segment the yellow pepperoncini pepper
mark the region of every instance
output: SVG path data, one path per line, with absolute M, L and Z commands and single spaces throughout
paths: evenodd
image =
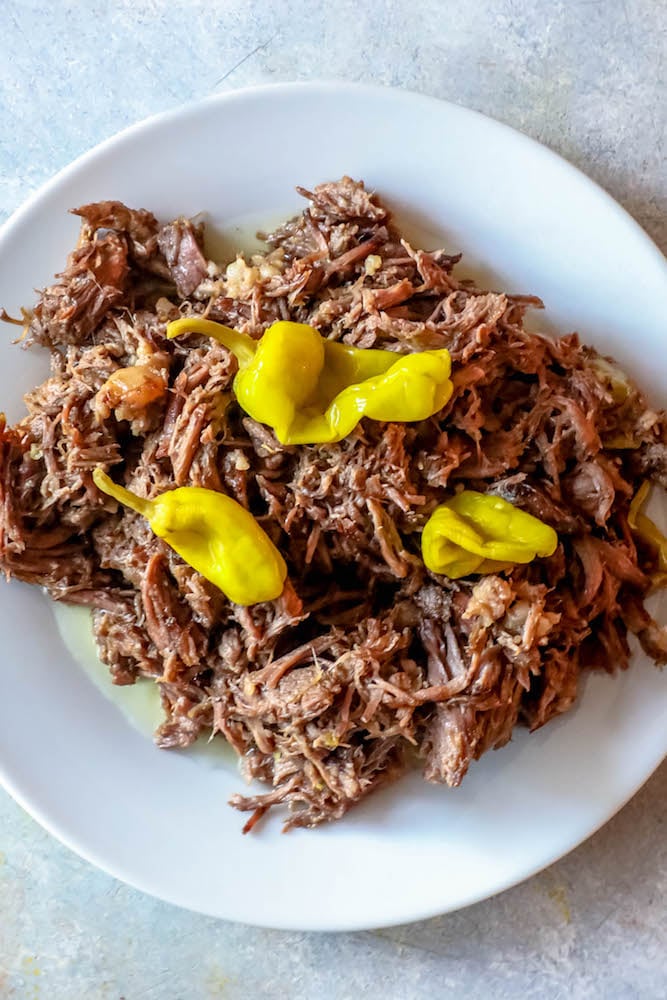
M 114 483 L 102 469 L 96 468 L 92 475 L 97 488 L 145 517 L 154 533 L 165 540 L 188 564 L 221 590 L 233 602 L 243 606 L 276 599 L 282 592 L 287 571 L 283 558 L 272 542 L 250 513 L 230 497 L 218 492 L 199 487 L 182 487 L 164 493 L 152 500 L 145 499 Z
M 665 574 L 667 574 L 667 538 L 653 521 L 646 515 L 641 512 L 642 508 L 647 500 L 651 489 L 651 483 L 647 480 L 641 485 L 630 504 L 628 515 L 628 523 L 631 529 L 644 541 L 656 549 L 658 554 L 658 564 L 661 583 Z
M 234 381 L 234 391 L 241 407 L 253 418 L 272 427 L 282 444 L 312 444 L 339 442 L 351 432 L 363 416 L 382 421 L 419 421 L 431 416 L 445 405 L 452 393 L 450 354 L 444 349 L 401 355 L 389 351 L 360 349 L 323 338 L 316 329 L 304 324 L 280 321 L 268 328 L 259 341 L 207 319 L 185 318 L 167 324 L 167 335 L 170 339 L 188 331 L 211 336 L 229 349 L 238 358 L 239 370 Z
M 491 573 L 518 563 L 528 563 L 537 556 L 550 556 L 558 545 L 557 534 L 552 528 L 533 516 L 509 503 L 500 497 L 465 490 L 435 509 L 424 528 L 422 536 L 422 553 L 425 565 L 434 572 L 456 578 L 475 573 Z

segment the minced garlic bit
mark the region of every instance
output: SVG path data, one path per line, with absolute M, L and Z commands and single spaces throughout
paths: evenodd
M 371 254 L 365 259 L 365 271 L 367 275 L 374 275 L 382 266 L 382 259 L 379 255 Z
M 161 322 L 166 322 L 172 319 L 178 318 L 179 313 L 178 306 L 177 306 L 165 297 L 160 297 L 155 304 L 156 315 Z
M 258 268 L 247 264 L 242 255 L 238 255 L 236 259 L 228 265 L 225 272 L 226 288 L 227 293 L 231 298 L 246 299 L 260 278 L 260 273 Z
M 259 271 L 260 276 L 262 280 L 269 280 L 274 277 L 279 276 L 282 272 L 282 268 L 280 262 L 271 260 L 261 254 L 253 254 L 251 257 L 251 262 Z

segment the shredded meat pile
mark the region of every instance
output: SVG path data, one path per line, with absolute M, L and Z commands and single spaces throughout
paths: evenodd
M 26 339 L 51 351 L 52 377 L 25 396 L 28 413 L 15 427 L 3 426 L 0 437 L 0 562 L 6 575 L 43 586 L 54 600 L 91 606 L 99 651 L 117 685 L 149 677 L 158 683 L 166 718 L 154 737 L 161 748 L 186 747 L 202 733 L 222 734 L 242 758 L 245 774 L 269 784 L 271 790 L 233 797 L 232 805 L 251 813 L 247 830 L 271 807 L 287 804 L 286 829 L 338 818 L 363 797 L 400 774 L 417 755 L 428 780 L 458 786 L 473 759 L 506 743 L 519 722 L 535 729 L 572 706 L 584 667 L 627 667 L 630 631 L 657 662 L 667 662 L 667 634 L 643 609 L 658 557 L 628 529 L 628 504 L 644 478 L 667 484 L 667 423 L 614 366 L 571 334 L 555 341 L 523 330 L 524 311 L 538 299 L 479 290 L 453 273 L 458 256 L 415 249 L 402 239 L 381 201 L 348 177 L 301 193 L 309 202 L 303 214 L 266 237 L 266 251 L 220 267 L 204 257 L 202 229 L 184 218 L 161 227 L 151 213 L 108 201 L 76 209 L 83 222 L 80 242 L 53 286 L 42 291 Z M 166 341 L 165 322 L 188 314 L 206 315 L 257 337 L 277 318 L 309 323 L 328 337 L 358 346 L 406 351 L 447 347 L 452 354 L 454 394 L 440 414 L 418 424 L 364 422 L 340 444 L 290 447 L 241 412 L 230 389 L 237 362 L 223 346 L 198 336 Z M 96 465 L 147 498 L 178 485 L 196 485 L 226 492 L 254 514 L 286 558 L 290 576 L 280 599 L 250 607 L 235 606 L 151 532 L 144 519 L 97 492 L 90 477 Z M 420 532 L 433 509 L 461 486 L 501 496 L 552 525 L 560 539 L 555 555 L 502 573 L 453 581 L 426 571 L 420 556 Z

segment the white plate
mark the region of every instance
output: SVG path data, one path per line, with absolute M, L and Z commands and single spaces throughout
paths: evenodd
M 242 816 L 225 804 L 240 780 L 233 772 L 154 748 L 93 685 L 65 650 L 40 591 L 14 583 L 3 590 L 0 619 L 3 642 L 0 709 L 0 773 L 7 789 L 48 829 L 91 862 L 149 893 L 208 914 L 278 928 L 351 930 L 414 920 L 469 904 L 521 880 L 570 850 L 614 814 L 648 777 L 667 752 L 667 682 L 640 656 L 622 677 L 594 676 L 576 710 L 531 737 L 521 732 L 510 746 L 475 765 L 460 790 L 425 785 L 416 775 L 377 795 L 336 825 L 281 835 L 278 821 L 265 823 L 253 836 L 241 837 Z M 213 223 L 234 233 L 229 220 L 268 217 L 300 208 L 293 188 L 350 173 L 379 191 L 398 212 L 432 233 L 431 240 L 484 265 L 496 287 L 539 294 L 546 301 L 550 328 L 573 329 L 626 365 L 659 403 L 667 381 L 664 323 L 667 312 L 667 270 L 661 254 L 631 218 L 598 187 L 548 150 L 512 130 L 468 110 L 404 92 L 335 84 L 277 86 L 224 95 L 142 123 L 98 147 L 54 178 L 14 216 L 0 237 L 0 301 L 10 312 L 33 302 L 33 288 L 48 281 L 76 240 L 77 225 L 66 209 L 95 199 L 118 198 L 163 217 L 206 212 Z M 0 344 L 0 397 L 12 419 L 21 413 L 20 395 L 44 373 L 43 359 L 9 345 L 10 328 Z

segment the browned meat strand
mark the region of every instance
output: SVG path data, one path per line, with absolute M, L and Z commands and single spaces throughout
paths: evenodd
M 175 283 L 178 294 L 183 297 L 191 295 L 201 283 L 207 272 L 207 264 L 200 247 L 202 234 L 192 224 L 189 220 L 179 219 L 163 228 L 158 235 L 158 245 L 165 258 L 170 273 Z
M 152 215 L 111 201 L 84 206 L 82 236 L 65 269 L 37 303 L 27 339 L 51 348 L 52 376 L 26 396 L 27 417 L 0 432 L 0 561 L 6 574 L 44 586 L 53 598 L 92 606 L 98 649 L 118 685 L 149 677 L 159 684 L 166 718 L 155 737 L 161 747 L 186 747 L 202 733 L 222 734 L 239 753 L 247 775 L 268 783 L 271 790 L 233 798 L 233 806 L 250 811 L 249 830 L 270 807 L 289 805 L 285 826 L 309 826 L 341 816 L 370 791 L 400 774 L 417 754 L 427 779 L 458 786 L 474 758 L 507 742 L 518 722 L 535 729 L 572 706 L 584 667 L 625 668 L 630 630 L 658 663 L 667 662 L 667 633 L 648 616 L 643 604 L 657 569 L 657 554 L 628 529 L 629 503 L 645 477 L 667 483 L 667 423 L 613 365 L 570 335 L 555 341 L 524 331 L 524 312 L 540 300 L 480 290 L 453 274 L 458 256 L 413 249 L 400 235 L 386 207 L 359 183 L 345 178 L 302 193 L 310 203 L 302 215 L 266 237 L 267 251 L 220 267 L 204 258 L 201 228 L 182 218 L 162 227 Z M 223 346 L 197 338 L 167 342 L 164 323 L 180 314 L 202 313 L 256 336 L 279 317 L 312 324 L 325 335 L 354 345 L 403 351 L 447 347 L 453 356 L 454 395 L 441 413 L 419 424 L 382 424 L 366 420 L 341 444 L 284 448 L 266 428 L 240 413 L 230 388 L 237 364 Z M 289 579 L 279 600 L 246 608 L 234 605 L 154 536 L 142 518 L 97 493 L 90 476 L 98 464 L 145 497 L 187 483 L 225 491 L 258 517 L 288 561 Z M 426 572 L 420 557 L 420 531 L 435 506 L 460 486 L 498 494 L 554 526 L 560 537 L 554 556 L 496 575 L 454 581 Z

